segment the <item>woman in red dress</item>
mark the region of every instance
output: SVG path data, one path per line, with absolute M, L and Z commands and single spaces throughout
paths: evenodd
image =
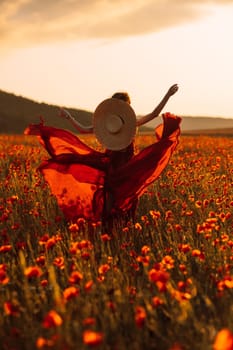
M 133 218 L 136 210 L 138 198 L 143 194 L 148 186 L 156 180 L 166 166 L 179 141 L 181 119 L 169 113 L 163 114 L 163 123 L 155 129 L 156 138 L 154 143 L 148 146 L 135 155 L 134 150 L 134 139 L 136 127 L 141 126 L 157 117 L 160 113 L 171 96 L 177 92 L 178 86 L 174 83 L 170 88 L 156 108 L 149 114 L 134 121 L 133 111 L 130 105 L 130 100 L 127 93 L 115 93 L 111 99 L 105 100 L 95 111 L 93 120 L 94 126 L 84 127 L 65 110 L 61 110 L 61 116 L 69 120 L 80 133 L 90 133 L 94 132 L 98 139 L 107 149 L 103 152 L 96 151 L 81 141 L 79 137 L 66 130 L 46 126 L 42 123 L 31 125 L 25 130 L 25 134 L 38 136 L 40 142 L 49 154 L 50 158 L 44 161 L 39 168 L 57 199 L 58 204 L 68 222 L 74 222 L 79 218 L 83 218 L 90 222 L 102 221 L 103 230 L 110 231 L 113 225 L 114 219 L 120 220 Z M 102 129 L 103 123 L 112 119 L 115 124 L 110 125 L 111 134 L 109 139 Z M 118 118 L 122 124 L 119 129 L 129 130 L 123 142 L 120 133 L 118 135 Z M 109 107 L 109 103 L 112 109 L 108 116 L 105 109 Z M 121 112 L 115 112 L 112 108 L 118 108 L 118 103 Z M 105 120 L 101 119 L 103 113 L 107 114 Z M 127 125 L 128 120 L 132 123 L 132 127 Z M 121 118 L 120 114 L 125 112 L 125 116 Z

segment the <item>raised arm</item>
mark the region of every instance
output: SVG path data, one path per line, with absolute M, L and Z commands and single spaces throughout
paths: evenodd
M 171 86 L 161 101 L 153 111 L 145 116 L 144 116 L 137 120 L 137 126 L 141 126 L 159 116 L 162 110 L 168 101 L 171 96 L 175 94 L 178 90 L 178 86 L 179 85 L 175 84 Z
M 93 126 L 85 126 L 80 123 L 73 117 L 72 116 L 68 111 L 62 108 L 60 110 L 60 116 L 68 120 L 74 127 L 77 130 L 81 133 L 93 133 Z

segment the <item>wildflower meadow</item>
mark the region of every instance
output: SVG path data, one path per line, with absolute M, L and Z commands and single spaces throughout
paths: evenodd
M 81 218 L 75 223 L 67 223 L 37 168 L 47 155 L 34 136 L 0 135 L 0 322 L 0 350 L 23 350 L 40 349 L 73 350 L 95 349 L 108 350 L 233 350 L 233 151 L 233 138 L 220 136 L 181 136 L 180 142 L 167 167 L 159 178 L 140 199 L 136 222 L 130 222 L 124 227 L 115 224 L 112 234 L 102 231 L 100 221 L 90 225 Z M 151 135 L 139 135 L 137 139 L 138 149 L 152 142 Z M 96 146 L 95 141 L 89 136 L 83 136 L 90 145 Z

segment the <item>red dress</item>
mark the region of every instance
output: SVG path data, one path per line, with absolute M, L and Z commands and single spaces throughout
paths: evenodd
M 156 139 L 154 143 L 145 148 L 135 155 L 133 143 L 122 151 L 111 151 L 99 152 L 91 148 L 84 143 L 76 136 L 69 131 L 52 127 L 46 126 L 42 123 L 29 126 L 24 133 L 28 135 L 37 135 L 41 144 L 42 144 L 49 154 L 50 158 L 42 163 L 39 168 L 50 187 L 53 194 L 56 196 L 58 204 L 67 220 L 73 222 L 80 218 L 84 218 L 89 221 L 93 222 L 102 220 L 106 216 L 125 213 L 134 207 L 138 199 L 145 191 L 148 186 L 156 180 L 168 163 L 170 158 L 178 143 L 179 139 L 181 118 L 167 113 L 163 115 L 163 123 L 155 129 Z

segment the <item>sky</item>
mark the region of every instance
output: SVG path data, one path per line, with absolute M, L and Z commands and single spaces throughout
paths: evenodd
M 180 89 L 168 102 L 163 111 L 185 116 L 219 116 L 233 119 L 233 47 L 232 43 L 233 23 L 233 0 L 81 0 L 0 0 L 0 89 L 41 102 L 93 111 L 101 101 L 118 91 L 127 91 L 131 98 L 132 105 L 137 115 L 147 114 L 153 110 L 163 97 L 171 85 L 177 83 Z

